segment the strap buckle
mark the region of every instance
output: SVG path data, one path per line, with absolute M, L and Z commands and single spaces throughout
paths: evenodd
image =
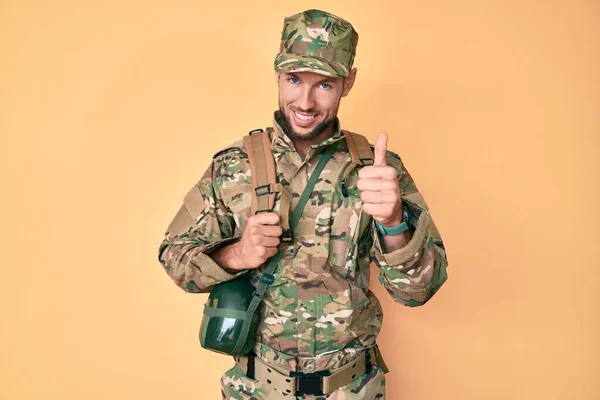
M 283 232 L 281 236 L 280 237 L 280 241 L 285 243 L 289 243 L 292 241 L 293 235 L 292 230 L 290 229 L 283 229 Z
M 374 160 L 371 158 L 359 158 L 359 160 L 362 166 L 370 166 L 374 164 Z
M 273 284 L 274 280 L 274 275 L 266 272 L 263 272 L 260 278 L 259 283 L 260 284 L 262 284 L 266 286 Z M 263 300 L 265 296 L 266 288 L 263 289 L 263 293 L 262 295 L 258 293 L 258 289 L 260 289 L 260 286 L 259 288 L 254 290 L 252 294 L 252 297 L 258 297 L 262 300 Z
M 257 197 L 274 194 L 278 192 L 274 191 L 271 183 L 267 183 L 267 184 L 257 186 L 254 190 Z M 254 214 L 258 214 L 264 212 L 270 212 L 273 210 L 272 209 L 265 209 L 256 210 Z
M 296 378 L 296 391 L 295 396 L 312 395 L 316 396 L 319 395 L 323 395 L 322 388 L 322 377 L 331 375 L 329 370 L 325 370 L 323 371 L 319 371 L 312 373 L 290 372 L 290 376 Z
M 263 273 L 260 279 L 260 283 L 262 283 L 268 286 L 269 285 L 271 285 L 274 281 L 274 275 L 264 272 Z
M 277 192 L 273 191 L 270 183 L 263 185 L 256 186 L 255 189 L 256 196 L 261 196 L 268 195 L 276 193 Z
M 250 136 L 256 133 L 264 132 L 263 131 L 263 129 L 262 129 L 258 128 L 260 129 L 255 129 L 251 131 L 248 133 Z

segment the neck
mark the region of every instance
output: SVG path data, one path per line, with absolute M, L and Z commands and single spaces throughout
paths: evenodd
M 334 135 L 334 122 L 330 126 L 317 137 L 311 140 L 307 140 L 291 139 L 292 142 L 296 151 L 301 157 L 302 159 L 306 158 L 306 157 L 310 150 L 310 146 L 316 143 L 320 143 L 330 138 Z

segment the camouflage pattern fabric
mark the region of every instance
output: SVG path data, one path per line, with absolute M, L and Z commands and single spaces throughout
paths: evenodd
M 350 23 L 336 16 L 321 10 L 310 10 L 285 18 L 279 53 L 274 62 L 276 70 L 282 72 L 293 72 L 310 71 L 336 77 L 346 77 L 351 72 L 358 42 L 358 35 Z
M 360 193 L 356 186 L 358 171 L 354 169 L 346 179 L 348 197 L 343 196 L 340 186 L 341 175 L 351 160 L 338 120 L 333 137 L 312 146 L 306 159 L 302 160 L 275 119 L 270 141 L 276 164 L 278 181 L 292 192 L 291 214 L 316 163 L 316 154 L 329 144 L 337 145 L 337 151 L 324 169 L 306 206 L 291 243 L 278 265 L 274 281 L 265 294 L 256 338 L 255 353 L 265 360 L 287 369 L 306 372 L 340 368 L 360 350 L 374 345 L 382 324 L 383 314 L 379 301 L 369 289 L 370 262 L 374 261 L 379 268 L 379 280 L 396 302 L 409 306 L 420 306 L 429 300 L 446 280 L 447 259 L 443 243 L 426 204 L 398 155 L 388 151 L 387 162 L 396 168 L 404 206 L 409 211 L 414 229 L 413 237 L 404 248 L 387 253 L 371 216 L 362 212 Z M 159 260 L 167 273 L 184 292 L 207 293 L 215 285 L 243 274 L 247 275 L 255 287 L 266 264 L 257 269 L 228 274 L 208 256 L 212 249 L 238 241 L 250 213 L 252 187 L 248 158 L 241 140 L 216 154 L 200 181 L 186 195 L 181 208 L 171 223 L 159 248 Z M 280 202 L 277 198 L 274 211 L 278 212 Z
M 221 382 L 222 400 L 289 400 L 292 398 L 310 400 L 385 400 L 385 377 L 383 371 L 377 367 L 373 367 L 370 371 L 354 379 L 350 383 L 327 395 L 316 396 L 310 395 L 301 396 L 297 397 L 280 393 L 275 390 L 266 383 L 254 380 L 249 378 L 243 373 L 239 367 L 234 366 L 221 377 Z

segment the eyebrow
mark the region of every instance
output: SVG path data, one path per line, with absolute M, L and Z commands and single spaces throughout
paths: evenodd
M 336 81 L 334 78 L 330 77 L 325 77 L 325 79 L 323 79 L 317 82 L 317 84 L 324 83 L 335 83 Z M 297 79 L 300 79 L 300 77 L 293 73 L 288 73 L 288 75 Z

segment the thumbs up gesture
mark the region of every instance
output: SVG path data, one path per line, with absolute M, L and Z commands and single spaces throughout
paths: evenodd
M 403 212 L 399 186 L 395 168 L 388 165 L 386 160 L 387 144 L 387 133 L 381 133 L 377 138 L 374 150 L 374 165 L 360 168 L 357 186 L 361 193 L 362 207 L 363 211 L 369 214 L 382 225 L 386 227 L 390 227 L 398 225 L 402 222 L 402 216 Z

